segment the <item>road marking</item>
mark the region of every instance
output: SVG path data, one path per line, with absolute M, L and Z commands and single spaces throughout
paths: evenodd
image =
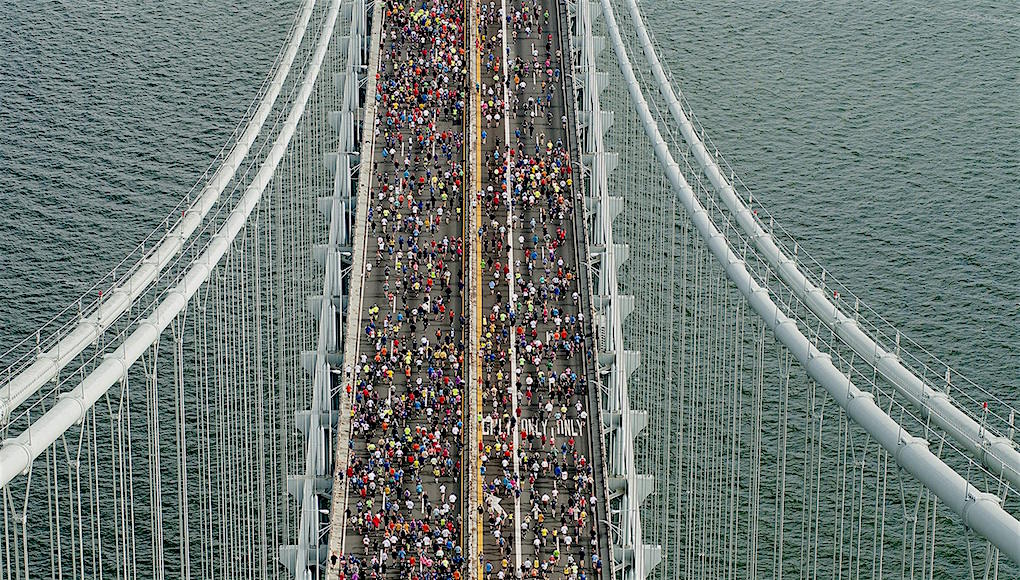
M 510 52 L 508 46 L 506 25 L 508 12 L 506 0 L 502 0 L 500 20 L 501 20 L 502 52 L 500 63 L 500 69 L 503 93 L 504 141 L 504 153 L 505 179 L 507 188 L 503 195 L 507 210 L 507 264 L 509 277 L 508 303 L 512 311 L 516 309 L 513 219 L 514 213 L 511 176 L 510 141 L 510 101 L 509 72 Z M 515 484 L 517 488 L 514 493 L 514 518 L 515 566 L 514 575 L 520 572 L 522 563 L 521 498 L 522 492 L 520 478 L 520 426 L 513 425 L 513 464 Z M 519 404 L 518 399 L 516 364 L 516 337 L 512 325 L 509 343 L 510 364 L 511 416 L 516 417 Z
M 480 73 L 480 46 L 477 32 L 478 2 L 472 2 L 472 18 L 469 23 L 474 40 L 471 47 L 474 60 L 474 72 L 472 80 L 475 84 L 472 97 L 475 120 L 474 128 L 477 146 L 474 152 L 475 169 L 473 179 L 472 203 L 475 225 L 480 228 L 481 220 L 481 204 L 478 198 L 481 182 L 481 170 Z M 476 419 L 482 415 L 483 405 L 481 382 L 482 359 L 481 354 L 481 318 L 482 314 L 481 301 L 481 237 L 476 229 L 472 229 L 471 235 L 478 237 L 473 242 L 472 247 L 479 258 L 472 267 L 475 280 L 473 291 L 476 312 L 472 322 L 472 329 L 474 334 L 476 350 L 475 355 L 476 373 L 474 386 L 477 404 L 476 417 L 471 418 L 476 430 L 476 439 L 480 445 L 482 441 L 481 422 Z M 476 519 L 476 531 L 478 556 L 476 580 L 481 580 L 483 576 L 483 549 L 484 543 L 483 524 L 477 514 L 473 514 Z M 478 507 L 482 505 L 483 480 L 481 474 L 480 452 L 477 448 L 470 451 L 480 460 L 473 466 L 476 483 L 475 495 Z

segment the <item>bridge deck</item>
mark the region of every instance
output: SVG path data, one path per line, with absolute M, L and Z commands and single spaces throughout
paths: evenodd
M 482 550 L 483 575 L 502 577 L 501 571 L 535 577 L 590 577 L 599 566 L 596 520 L 592 507 L 595 495 L 584 355 L 588 347 L 580 299 L 579 256 L 574 224 L 573 164 L 568 137 L 559 5 L 551 0 L 504 1 L 503 6 L 482 4 L 479 17 L 482 46 L 483 139 L 482 270 L 483 503 L 487 514 Z
M 342 517 L 334 516 L 330 554 L 331 577 L 509 577 L 513 576 L 587 578 L 600 572 L 595 492 L 592 461 L 598 442 L 589 436 L 586 318 L 580 314 L 579 256 L 573 172 L 575 166 L 566 132 L 573 117 L 566 108 L 558 4 L 545 0 L 484 4 L 471 20 L 462 1 L 428 0 L 412 5 L 389 0 L 383 4 L 372 153 L 361 169 L 369 175 L 364 213 L 364 274 L 350 307 L 360 321 L 344 389 L 351 404 L 347 467 L 339 469 L 333 510 L 346 509 Z M 482 409 L 467 410 L 465 373 L 468 356 L 481 356 L 481 373 Z M 466 236 L 481 246 L 481 264 L 469 264 L 464 244 L 467 212 L 479 211 L 482 227 Z M 479 465 L 469 465 L 462 417 L 480 420 Z M 480 530 L 462 530 L 468 494 L 480 499 Z M 465 164 L 480 168 L 481 190 L 465 197 Z M 465 532 L 481 536 L 480 562 L 467 563 Z M 479 59 L 481 84 L 472 88 L 468 81 L 468 58 Z M 468 289 L 482 294 L 476 312 L 467 313 L 464 298 Z M 479 332 L 480 353 L 467 353 L 465 332 Z M 468 48 L 467 21 L 477 22 L 480 46 Z M 466 106 L 478 102 L 478 126 L 467 128 Z M 468 489 L 467 469 L 479 474 L 480 489 Z M 474 130 L 480 147 L 467 152 L 467 131 Z
M 343 575 L 407 576 L 426 568 L 451 574 L 461 566 L 459 474 L 461 469 L 463 361 L 464 353 L 462 283 L 464 268 L 461 215 L 463 168 L 463 5 L 457 2 L 428 2 L 421 8 L 392 1 L 384 3 L 376 97 L 377 113 L 373 137 L 370 176 L 364 276 L 361 280 L 360 323 L 353 382 L 345 386 L 352 400 L 350 463 L 345 472 L 347 498 L 343 532 L 334 534 L 343 544 L 332 548 L 331 563 L 340 561 Z

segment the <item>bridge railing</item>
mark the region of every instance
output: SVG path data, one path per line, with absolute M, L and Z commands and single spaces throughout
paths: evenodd
M 613 221 L 623 208 L 623 199 L 615 195 L 608 185 L 609 174 L 616 168 L 615 157 L 604 142 L 613 114 L 602 109 L 599 96 L 606 86 L 607 75 L 598 69 L 596 58 L 599 41 L 593 33 L 596 5 L 585 0 L 574 3 L 571 44 L 576 111 L 580 117 L 576 121 L 584 175 L 579 178 L 584 187 L 580 211 L 585 216 L 587 263 L 578 264 L 589 269 L 584 278 L 591 294 L 588 298 L 592 319 L 595 377 L 598 397 L 592 415 L 600 419 L 591 426 L 597 427 L 602 449 L 598 471 L 602 475 L 597 485 L 605 494 L 597 517 L 604 518 L 609 537 L 602 536 L 598 550 L 605 565 L 610 567 L 611 578 L 644 580 L 661 562 L 661 546 L 646 544 L 643 535 L 641 506 L 653 487 L 652 477 L 638 473 L 634 441 L 645 425 L 646 412 L 632 408 L 627 379 L 640 362 L 640 353 L 627 349 L 624 341 L 623 322 L 633 309 L 634 297 L 621 294 L 617 284 L 618 266 L 626 261 L 626 247 L 614 241 Z

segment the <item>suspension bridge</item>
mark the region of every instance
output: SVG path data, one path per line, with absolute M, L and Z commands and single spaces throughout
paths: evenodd
M 421 0 L 303 0 L 289 35 L 233 135 L 181 202 L 114 270 L 0 358 L 0 487 L 3 501 L 0 579 L 55 578 L 616 578 L 1020 578 L 1020 476 L 1015 397 L 976 384 L 902 334 L 804 251 L 720 155 L 663 63 L 635 0 Z

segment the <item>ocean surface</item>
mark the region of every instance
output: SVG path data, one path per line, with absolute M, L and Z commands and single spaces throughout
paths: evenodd
M 708 133 L 740 176 L 808 253 L 909 338 L 1015 406 L 1020 402 L 1020 12 L 1015 1 L 957 0 L 877 2 L 729 2 L 710 0 L 696 3 L 643 2 L 641 6 L 662 54 Z
M 740 175 L 806 250 L 907 336 L 1013 404 L 1020 402 L 1020 19 L 1015 3 L 946 0 L 885 3 L 820 2 L 671 2 L 647 0 L 641 4 L 662 54 L 711 137 Z M 7 0 L 0 15 L 0 353 L 79 296 L 163 220 L 210 163 L 249 104 L 283 42 L 297 2 L 36 2 Z
M 749 186 L 815 258 L 905 334 L 976 381 L 1017 402 L 1020 386 L 1020 15 L 1012 2 L 939 1 L 880 3 L 824 2 L 655 2 L 641 3 L 664 58 L 713 140 Z M 172 0 L 165 2 L 5 2 L 0 25 L 0 353 L 80 295 L 163 220 L 212 160 L 249 104 L 283 42 L 297 3 Z
M 1020 405 L 1020 14 L 1015 3 L 950 0 L 875 2 L 674 2 L 647 0 L 640 3 L 666 63 L 721 152 L 803 248 L 907 336 L 1015 406 Z M 133 2 L 0 0 L 0 354 L 91 287 L 166 217 L 212 161 L 252 99 L 284 41 L 297 5 L 296 0 L 253 3 L 187 0 Z
M 78 298 L 158 226 L 201 176 L 233 131 L 267 75 L 291 25 L 297 1 L 258 2 L 183 0 L 127 2 L 3 0 L 0 4 L 0 354 Z

